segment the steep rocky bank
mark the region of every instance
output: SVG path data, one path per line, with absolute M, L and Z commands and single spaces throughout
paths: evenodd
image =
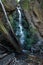
M 41 2 L 37 0 L 33 1 L 35 0 L 29 2 L 28 0 L 25 2 L 23 0 L 23 5 L 21 1 L 21 5 L 24 11 L 25 15 L 29 22 L 29 16 L 32 20 L 32 22 L 31 22 L 33 26 L 35 26 L 39 33 L 39 37 L 40 35 L 43 39 L 43 8 L 41 8 L 41 6 L 39 2 Z M 29 4 L 24 4 L 27 3 Z M 26 5 L 26 9 L 25 7 Z M 37 6 L 36 7 L 36 5 L 37 5 Z
M 0 42 L 0 60 L 2 61 L 0 62 L 2 65 L 14 65 L 15 64 L 15 65 L 43 65 L 43 17 L 42 17 L 42 13 L 40 13 L 40 10 L 36 7 L 36 4 L 34 5 L 33 10 L 31 8 L 29 12 L 28 10 L 25 10 L 26 8 L 23 9 L 23 12 L 25 14 L 25 17 L 24 18 L 26 17 L 25 23 L 28 21 L 29 24 L 32 26 L 31 30 L 30 30 L 31 32 L 36 34 L 35 37 L 36 37 L 36 35 L 38 36 L 39 40 L 35 45 L 32 46 L 31 49 L 29 49 L 30 50 L 30 52 L 28 51 L 27 53 L 24 51 L 24 53 L 16 53 L 14 52 L 15 50 L 14 51 L 10 51 L 12 47 L 9 48 L 8 47 L 6 48 L 6 46 L 5 46 Z M 7 4 L 8 5 L 8 8 L 4 2 L 6 8 L 7 8 L 7 11 L 11 11 L 11 12 L 7 12 L 7 14 L 11 24 L 11 22 L 14 29 L 14 31 L 15 29 L 17 30 L 16 28 L 18 28 L 13 25 L 16 25 L 16 23 L 18 23 L 18 16 L 16 12 L 11 10 L 14 10 L 15 8 L 13 7 L 13 5 L 10 4 L 9 6 L 9 3 Z M 4 16 L 2 12 L 0 12 L 2 14 L 0 15 L 0 26 L 2 27 L 3 30 L 3 33 L 7 33 L 10 34 L 10 31 L 9 31 L 10 30 L 9 27 L 7 23 L 5 23 L 6 20 L 4 19 L 3 15 Z M 3 35 L 2 36 L 0 35 L 0 41 L 2 41 L 3 42 L 2 39 L 3 39 Z M 7 36 L 8 37 L 8 39 L 11 39 L 10 42 L 11 42 L 12 39 L 12 37 L 10 38 L 9 35 Z M 9 0 L 9 2 L 12 2 L 13 0 L 11 1 Z M 4 26 L 3 25 L 1 26 L 1 24 L 4 24 Z M 23 22 L 24 22 L 24 19 L 23 19 Z M 26 27 L 26 24 L 25 24 L 25 27 Z M 6 0 L 7 3 L 8 1 Z M 11 9 L 10 7 L 12 7 Z M 27 7 L 27 9 L 29 8 Z M 30 40 L 30 42 L 32 41 Z M 6 43 L 5 41 L 4 43 Z M 12 13 L 13 13 L 13 16 Z M 15 14 L 16 13 L 16 15 Z M 39 15 L 41 15 L 39 16 Z M 26 21 L 26 20 L 28 20 Z M 3 21 L 1 22 L 1 21 Z M 3 22 L 5 22 L 3 23 Z M 7 25 L 5 26 L 5 25 Z M 1 29 L 0 30 L 1 31 Z M 4 35 L 4 36 L 6 36 Z M 12 36 L 10 35 L 10 36 Z M 19 38 L 19 36 L 18 37 Z M 15 49 L 13 48 L 13 49 Z M 10 49 L 8 50 L 8 49 Z M 15 5 L 14 6 L 15 6 Z M 38 5 L 37 5 L 38 6 Z M 37 10 L 38 9 L 38 10 Z M 17 16 L 16 15 L 17 15 Z M 24 15 L 23 15 L 24 16 Z M 7 27 L 6 26 L 7 26 Z M 18 27 L 19 28 L 19 27 Z M 24 30 L 23 30 L 24 31 Z M 9 33 L 8 33 L 9 32 Z M 12 33 L 11 33 L 12 34 Z M 33 40 L 32 40 L 33 41 Z M 17 47 L 16 47 L 17 48 Z M 26 56 L 25 56 L 26 55 Z

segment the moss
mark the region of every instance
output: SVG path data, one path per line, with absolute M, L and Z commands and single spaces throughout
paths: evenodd
M 8 33 L 1 20 L 0 23 L 0 30 L 6 34 L 8 34 Z
M 5 2 L 5 0 L 2 0 L 2 2 Z
M 9 17 L 11 25 L 13 23 L 13 19 L 11 15 Z
M 41 8 L 43 9 L 43 1 L 41 4 Z
M 29 6 L 29 1 L 28 0 L 24 0 L 21 5 L 23 9 L 28 10 Z
M 36 29 L 31 26 L 30 28 L 30 32 L 33 34 L 35 34 L 37 31 L 37 29 Z

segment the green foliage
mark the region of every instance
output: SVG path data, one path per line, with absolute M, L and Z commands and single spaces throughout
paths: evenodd
M 29 6 L 29 1 L 28 0 L 24 0 L 21 4 L 22 8 L 26 10 L 28 10 Z
M 6 34 L 8 34 L 8 33 L 1 20 L 0 23 L 0 30 Z
M 32 27 L 30 24 L 29 29 L 30 27 L 30 31 L 33 35 L 34 34 L 37 32 L 37 29 Z
M 9 16 L 10 20 L 11 25 L 13 23 L 13 19 L 11 15 Z
M 3 3 L 5 0 L 2 0 Z
M 38 0 L 40 4 L 40 6 L 43 10 L 43 0 Z

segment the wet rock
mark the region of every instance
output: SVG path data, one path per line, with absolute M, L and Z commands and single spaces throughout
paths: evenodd
M 32 53 L 36 54 L 40 54 L 40 52 L 43 56 L 43 40 L 41 40 L 37 42 L 31 49 Z
M 37 47 L 32 47 L 31 50 L 33 54 L 39 54 L 40 53 L 40 49 Z

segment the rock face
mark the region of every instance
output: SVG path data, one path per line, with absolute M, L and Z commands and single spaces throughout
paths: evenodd
M 14 10 L 16 5 L 17 5 L 17 4 L 16 0 L 2 0 L 3 3 L 7 10 Z
M 32 20 L 31 23 L 33 23 L 34 26 L 36 27 L 37 30 L 38 30 L 39 34 L 43 38 L 43 8 L 42 7 L 43 7 L 43 5 L 40 4 L 42 2 L 40 0 L 32 0 L 29 3 L 28 0 L 27 0 L 28 4 L 24 4 L 24 2 L 22 3 L 22 5 L 21 5 L 24 11 L 25 11 L 26 17 L 29 22 L 29 14 L 30 14 L 30 17 L 31 19 L 30 20 Z M 27 5 L 25 9 L 25 5 Z M 28 9 L 27 9 L 28 6 Z M 24 0 L 25 1 L 25 0 Z M 36 6 L 37 5 L 37 6 Z
M 39 32 L 41 36 L 42 38 L 43 36 L 43 12 L 42 14 L 43 10 L 43 9 L 40 8 L 40 4 L 36 1 L 33 8 L 33 11 L 32 15 L 33 21 Z M 36 5 L 37 5 L 37 6 L 36 7 Z M 35 15 L 36 15 L 36 16 L 35 17 Z

